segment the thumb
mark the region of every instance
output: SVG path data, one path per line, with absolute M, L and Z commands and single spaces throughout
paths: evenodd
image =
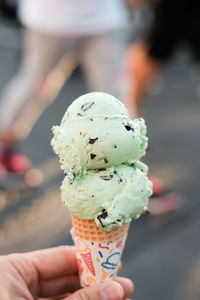
M 112 281 L 108 282 L 106 282 L 98 284 L 93 285 L 93 286 L 81 289 L 76 292 L 69 297 L 63 300 L 65 300 L 113 300 L 120 300 L 124 299 L 124 293 L 123 289 L 119 283 Z

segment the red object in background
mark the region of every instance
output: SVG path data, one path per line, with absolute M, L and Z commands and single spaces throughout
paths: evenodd
M 152 196 L 158 196 L 164 193 L 165 190 L 164 185 L 161 180 L 155 177 L 149 177 L 149 180 L 152 182 L 153 186 L 153 192 Z
M 11 155 L 8 164 L 8 170 L 9 170 L 16 173 L 21 173 L 25 172 L 28 168 L 30 164 L 29 161 L 25 155 L 20 154 L 15 153 Z
M 26 171 L 29 168 L 30 164 L 29 160 L 28 159 L 25 155 L 19 153 L 13 149 L 7 149 L 2 142 L 1 144 L 0 142 L 0 165 L 1 169 L 4 169 L 11 172 L 18 173 L 22 173 Z

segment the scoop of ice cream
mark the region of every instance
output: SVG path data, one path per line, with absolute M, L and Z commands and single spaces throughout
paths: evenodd
M 132 218 L 138 218 L 147 208 L 148 199 L 152 192 L 152 185 L 147 176 L 148 167 L 139 161 L 139 160 L 145 153 L 147 147 L 146 126 L 143 119 L 130 120 L 127 110 L 123 104 L 118 100 L 110 95 L 103 93 L 90 93 L 80 97 L 71 104 L 67 110 L 61 122 L 60 126 L 53 126 L 53 132 L 54 136 L 51 143 L 55 153 L 59 155 L 61 167 L 65 173 L 65 177 L 62 184 L 61 189 L 62 200 L 73 215 L 81 219 L 95 220 L 98 227 L 105 231 L 111 230 L 113 226 L 120 226 L 124 223 L 129 223 Z
M 72 170 L 76 173 L 81 172 L 86 169 L 90 169 L 107 168 L 114 165 L 119 165 L 122 163 L 130 163 L 130 161 L 140 159 L 145 153 L 147 147 L 146 126 L 144 120 L 140 118 L 133 121 L 130 120 L 127 110 L 121 102 L 112 96 L 104 93 L 98 93 L 97 92 L 83 95 L 73 102 L 69 107 L 64 115 L 60 126 L 54 126 L 53 129 L 54 138 L 52 140 L 52 145 L 55 152 L 60 157 L 61 168 L 68 172 Z
M 74 101 L 73 102 L 68 108 L 64 115 L 62 120 L 61 123 L 63 123 L 67 120 L 72 119 L 79 117 L 91 117 L 94 115 L 107 115 L 111 116 L 116 115 L 123 115 L 127 117 L 129 117 L 128 111 L 122 102 L 117 99 L 111 95 L 106 93 L 100 92 L 91 92 L 93 93 L 88 93 L 81 96 Z
M 147 177 L 147 166 L 140 162 L 135 162 L 130 165 L 126 165 L 122 164 L 118 166 L 105 169 L 88 170 L 85 176 L 75 176 L 73 177 L 66 175 L 61 187 L 61 192 L 62 200 L 69 209 L 72 214 L 82 219 L 95 219 L 97 226 L 101 228 L 101 230 L 109 231 L 114 226 L 119 226 L 125 223 L 129 223 L 132 218 L 138 218 L 147 208 L 148 199 L 151 194 L 152 188 L 152 184 Z

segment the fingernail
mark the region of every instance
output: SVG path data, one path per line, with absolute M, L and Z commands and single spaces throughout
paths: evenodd
M 123 299 L 124 295 L 123 289 L 122 289 L 121 285 L 115 282 L 108 282 L 105 287 L 101 290 L 101 300 L 113 300 L 111 299 L 119 300 Z

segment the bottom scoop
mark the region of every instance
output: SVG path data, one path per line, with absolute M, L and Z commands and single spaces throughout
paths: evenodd
M 134 162 L 129 165 L 120 165 L 116 167 L 112 167 L 105 169 L 89 170 L 82 176 L 76 177 L 71 174 L 66 174 L 61 187 L 61 192 L 62 200 L 73 215 L 81 219 L 90 220 L 94 220 L 99 228 L 103 231 L 110 231 L 115 226 L 122 226 L 123 223 L 129 223 L 132 218 L 138 218 L 147 208 L 148 198 L 150 197 L 152 189 L 152 185 L 150 180 L 148 180 L 147 173 L 148 169 L 146 165 L 140 162 Z

